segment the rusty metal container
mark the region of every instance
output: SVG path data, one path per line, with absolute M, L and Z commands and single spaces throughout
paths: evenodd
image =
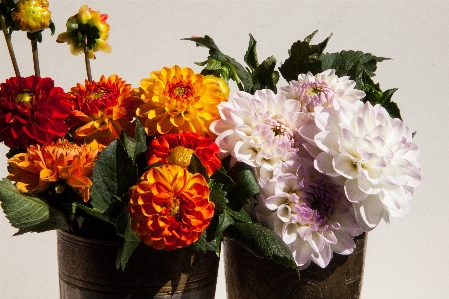
M 346 256 L 335 254 L 329 265 L 323 269 L 313 263 L 305 270 L 301 270 L 299 279 L 295 270 L 286 268 L 270 260 L 258 258 L 231 239 L 224 239 L 224 253 L 227 299 L 316 299 L 320 298 L 331 299 L 355 299 L 360 298 L 364 265 L 365 251 L 367 238 L 365 233 L 355 239 L 357 247 L 352 254 Z
M 116 259 L 120 246 L 120 242 L 89 239 L 77 236 L 62 230 L 57 231 L 57 247 L 59 271 L 60 299 L 131 299 L 135 298 L 144 299 L 165 299 L 169 298 L 178 299 L 215 299 L 215 293 L 218 270 L 219 258 L 213 253 L 199 253 L 187 248 L 180 249 L 170 252 L 155 250 L 143 244 L 139 245 L 133 253 L 124 271 L 115 269 Z

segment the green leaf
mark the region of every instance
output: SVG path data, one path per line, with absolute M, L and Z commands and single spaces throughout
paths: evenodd
M 231 190 L 235 187 L 235 184 L 231 177 L 226 174 L 226 172 L 225 168 L 221 167 L 221 168 L 214 172 L 210 178 L 212 180 L 217 183 L 223 184 L 222 189 L 227 192 Z
M 279 75 L 277 71 L 274 71 L 276 64 L 276 60 L 272 55 L 265 60 L 253 71 L 252 75 L 255 80 L 257 80 L 257 85 L 255 81 L 252 92 L 254 94 L 256 90 L 263 89 L 271 89 L 276 94 L 277 90 L 276 86 Z M 276 73 L 277 75 L 272 76 Z
M 22 194 L 17 189 L 14 184 L 7 179 L 3 179 L 0 183 L 0 199 L 3 210 L 11 225 L 20 230 L 14 235 L 19 235 L 28 232 L 42 232 L 55 229 L 61 229 L 69 231 L 70 228 L 66 218 L 62 213 L 49 205 L 37 197 Z
M 287 246 L 278 235 L 269 229 L 262 226 L 256 223 L 235 223 L 225 231 L 225 236 L 232 239 L 251 252 L 258 257 L 271 259 L 286 267 L 297 269 L 297 267 L 291 252 Z
M 222 53 L 217 46 L 213 40 L 213 39 L 206 35 L 207 36 L 201 37 L 189 38 L 185 38 L 182 40 L 190 40 L 195 42 L 197 46 L 201 46 L 209 48 L 209 59 L 211 58 L 221 62 L 222 67 L 224 66 L 228 68 L 230 72 L 230 76 L 237 84 L 240 90 L 243 90 L 249 93 L 252 89 L 253 81 L 250 75 L 241 64 L 231 57 Z M 206 72 L 205 74 L 211 74 Z
M 207 180 L 209 177 L 206 169 L 199 158 L 194 154 L 192 154 L 190 163 L 188 167 L 188 171 L 193 174 L 199 173 L 205 177 Z
M 211 241 L 207 241 L 207 233 L 205 230 L 198 240 L 191 244 L 191 248 L 196 251 L 201 252 L 206 252 L 210 251 L 215 252 L 219 252 L 220 250 L 220 246 L 221 242 L 220 242 L 216 239 L 215 239 Z
M 246 211 L 242 208 L 241 210 L 237 211 L 232 210 L 230 207 L 226 207 L 225 210 L 225 211 L 229 213 L 235 221 L 246 223 L 250 223 L 252 222 L 251 218 Z
M 249 203 L 249 199 L 254 196 L 260 193 L 260 189 L 259 188 L 256 180 L 250 167 L 243 163 L 236 163 L 235 168 L 240 168 L 232 175 L 230 174 L 236 184 L 234 188 L 227 193 L 226 197 L 228 198 L 229 202 L 228 206 L 234 210 L 237 211 L 241 210 L 245 205 Z
M 93 184 L 91 188 L 91 204 L 94 208 L 104 212 L 107 210 L 112 203 L 114 198 L 121 198 L 125 195 L 130 187 L 135 184 L 137 177 L 137 168 L 135 164 L 132 160 L 119 140 L 115 140 L 105 149 L 101 153 L 94 167 L 92 180 Z
M 211 222 L 207 228 L 207 239 L 205 240 L 209 241 L 213 240 L 223 233 L 223 232 L 227 228 L 234 223 L 233 219 L 227 210 L 225 209 L 222 213 L 218 214 L 214 214 L 214 216 Z
M 116 262 L 116 266 L 117 270 L 121 268 L 123 271 L 132 253 L 137 247 L 140 243 L 140 240 L 136 234 L 132 231 L 130 218 L 128 216 L 126 228 L 123 236 L 124 240 L 124 242 L 121 247 L 118 254 Z
M 258 59 L 257 57 L 256 46 L 257 42 L 250 33 L 250 39 L 247 52 L 246 53 L 244 57 L 244 60 L 247 65 L 252 69 L 250 70 L 255 70 L 259 65 Z
M 226 197 L 226 192 L 222 189 L 223 187 L 222 183 L 218 183 L 211 179 L 210 181 L 209 179 L 209 185 L 210 193 L 209 198 L 215 205 L 215 213 L 218 214 L 223 213 L 228 203 L 228 199 Z

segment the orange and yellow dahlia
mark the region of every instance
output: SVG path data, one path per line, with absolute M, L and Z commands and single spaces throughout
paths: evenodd
M 15 5 L 14 9 L 11 15 L 14 22 L 16 23 L 20 30 L 29 32 L 31 33 L 48 28 L 50 25 L 51 13 L 48 9 L 50 3 L 46 0 L 19 0 Z
M 28 77 L 13 77 L 0 84 L 0 142 L 4 142 L 8 147 L 24 149 L 31 144 L 46 144 L 50 143 L 59 137 L 64 137 L 68 130 L 64 120 L 70 115 L 71 106 L 67 99 L 67 95 L 62 88 L 54 86 L 54 81 L 50 78 L 41 78 L 34 76 Z
M 153 140 L 147 152 L 148 162 L 149 165 L 156 163 L 168 163 L 177 165 L 183 167 L 189 167 L 192 154 L 195 154 L 201 160 L 207 171 L 208 175 L 212 175 L 221 165 L 221 162 L 217 156 L 220 150 L 214 140 L 208 137 L 203 137 L 196 133 L 190 132 L 185 132 L 177 134 L 167 134 L 163 135 L 158 138 Z
M 110 25 L 106 23 L 108 16 L 107 14 L 100 14 L 100 12 L 90 9 L 86 4 L 80 7 L 79 12 L 68 19 L 66 25 L 67 31 L 58 35 L 57 42 L 62 43 L 67 43 L 70 47 L 71 53 L 74 55 L 79 55 L 80 53 L 84 53 L 84 42 L 83 37 L 86 33 L 88 40 L 88 52 L 90 60 L 95 58 L 94 52 L 100 51 L 110 53 L 112 50 L 110 46 L 106 41 L 109 36 Z
M 129 195 L 130 199 L 129 208 L 132 229 L 143 242 L 151 247 L 159 250 L 163 249 L 169 251 L 190 245 L 198 239 L 209 224 L 213 216 L 215 205 L 209 199 L 210 190 L 205 178 L 200 174 L 191 174 L 186 169 L 176 165 L 166 164 L 160 167 L 155 167 L 144 173 L 135 186 L 130 189 Z
M 90 189 L 92 182 L 90 179 L 93 173 L 93 169 L 98 153 L 98 151 L 85 145 L 80 146 L 70 143 L 66 140 L 42 146 L 38 145 L 28 147 L 26 153 L 21 153 L 17 154 L 8 160 L 8 170 L 10 173 L 7 178 L 12 181 L 16 181 L 16 186 L 21 193 L 38 193 L 43 191 L 54 185 L 56 193 L 62 193 L 67 185 L 71 186 L 75 192 L 79 194 L 86 203 L 90 197 Z
M 67 123 L 70 127 L 75 140 L 78 144 L 82 143 L 86 143 L 95 148 L 101 148 L 109 144 L 116 139 L 120 137 L 121 131 L 124 129 L 129 136 L 134 136 L 135 124 L 133 120 L 137 106 L 142 103 L 132 87 L 116 75 L 112 75 L 107 78 L 103 75 L 98 82 L 94 81 L 90 82 L 86 80 L 85 85 L 79 84 L 71 89 L 69 93 L 69 98 L 73 105 L 73 109 Z
M 142 79 L 140 83 L 140 91 L 141 99 L 145 102 L 137 110 L 137 115 L 145 126 L 146 132 L 149 136 L 157 136 L 168 133 L 189 132 L 194 132 L 203 136 L 216 137 L 209 129 L 209 125 L 215 120 L 219 118 L 218 104 L 227 100 L 229 92 L 229 88 L 223 79 L 212 76 L 204 76 L 200 74 L 195 74 L 192 69 L 174 66 L 170 68 L 165 67 L 161 70 L 152 72 L 149 78 Z

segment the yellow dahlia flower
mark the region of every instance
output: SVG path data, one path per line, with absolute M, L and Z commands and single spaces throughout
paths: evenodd
M 66 24 L 67 31 L 58 35 L 57 42 L 61 43 L 65 42 L 70 45 L 70 50 L 73 55 L 79 55 L 80 53 L 84 53 L 84 43 L 83 38 L 84 34 L 87 34 L 88 40 L 89 56 L 90 60 L 95 58 L 94 52 L 100 51 L 110 53 L 112 50 L 110 46 L 106 41 L 109 36 L 110 25 L 106 23 L 108 16 L 107 14 L 100 14 L 100 12 L 90 9 L 87 5 L 83 5 L 79 10 L 79 12 L 73 16 L 69 18 Z
M 155 71 L 150 74 L 150 78 L 145 78 L 140 81 L 140 95 L 144 103 L 137 109 L 136 113 L 145 127 L 146 133 L 150 136 L 157 136 L 168 133 L 189 132 L 193 132 L 203 136 L 216 137 L 209 129 L 209 125 L 215 120 L 219 118 L 219 112 L 217 107 L 221 102 L 226 101 L 229 93 L 229 88 L 223 79 L 212 76 L 204 76 L 200 74 L 195 74 L 191 68 L 181 68 L 176 65 L 170 68 L 166 67 L 159 71 Z
M 16 186 L 19 191 L 23 193 L 38 193 L 47 189 L 53 185 L 57 193 L 62 193 L 66 185 L 70 186 L 82 197 L 85 202 L 89 200 L 92 182 L 90 179 L 93 173 L 93 169 L 98 152 L 85 145 L 80 146 L 70 143 L 66 140 L 42 146 L 38 145 L 32 145 L 27 148 L 27 152 L 17 154 L 8 160 L 8 170 L 10 173 L 7 178 L 12 181 L 16 181 Z
M 50 3 L 46 0 L 19 0 L 16 4 L 14 9 L 11 15 L 14 22 L 16 23 L 20 30 L 29 32 L 31 33 L 48 28 L 50 25 L 51 12 L 48 9 Z

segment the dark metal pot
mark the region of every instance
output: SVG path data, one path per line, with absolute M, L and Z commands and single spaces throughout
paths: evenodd
M 131 256 L 124 271 L 116 269 L 116 259 L 120 246 L 120 242 L 89 239 L 77 236 L 58 229 L 57 236 L 60 294 L 60 299 L 113 299 L 124 298 L 129 299 L 134 298 L 145 299 L 149 298 L 160 299 L 164 298 L 185 299 L 215 299 L 215 293 L 218 270 L 219 258 L 213 253 L 199 253 L 187 248 L 180 249 L 170 252 L 155 250 L 141 243 Z
M 360 297 L 364 264 L 365 251 L 367 238 L 365 233 L 355 238 L 356 248 L 351 255 L 341 255 L 335 254 L 327 267 L 323 269 L 313 263 L 305 270 L 301 270 L 299 279 L 295 270 L 286 268 L 270 260 L 258 258 L 231 239 L 224 238 L 224 253 L 227 299 L 316 299 L 320 298 L 331 299 L 356 299 Z

